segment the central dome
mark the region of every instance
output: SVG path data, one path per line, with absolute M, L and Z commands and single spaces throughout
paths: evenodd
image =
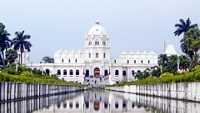
M 101 26 L 99 21 L 96 21 L 94 26 L 90 28 L 89 33 L 88 31 L 88 35 L 107 35 L 107 34 L 102 26 Z

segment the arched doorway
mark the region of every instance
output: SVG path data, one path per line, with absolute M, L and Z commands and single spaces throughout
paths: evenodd
M 86 70 L 86 72 L 85 77 L 89 77 L 89 70 Z
M 98 77 L 100 74 L 100 70 L 97 66 L 94 70 L 94 77 Z

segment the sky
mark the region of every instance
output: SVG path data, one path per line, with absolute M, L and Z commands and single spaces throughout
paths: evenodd
M 31 35 L 30 41 L 33 45 L 30 54 L 30 62 L 40 62 L 44 56 L 49 56 L 54 57 L 54 53 L 58 50 L 84 50 L 84 36 L 95 23 L 96 20 L 99 20 L 101 24 L 109 35 L 110 53 L 111 59 L 119 56 L 121 52 L 125 51 L 129 52 L 144 51 L 155 51 L 158 55 L 164 52 L 164 41 L 168 44 L 173 44 L 178 54 L 182 54 L 180 47 L 180 39 L 183 37 L 175 37 L 173 33 L 176 29 L 174 25 L 179 22 L 180 18 L 186 19 L 189 17 L 193 23 L 196 23 L 200 25 L 200 0 L 0 0 L 0 21 L 6 26 L 6 30 L 11 34 L 10 39 L 15 37 L 14 32 L 25 30 L 25 33 Z

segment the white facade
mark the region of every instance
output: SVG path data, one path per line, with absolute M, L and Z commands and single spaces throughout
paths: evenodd
M 85 79 L 85 78 L 89 77 L 102 78 L 108 79 L 109 83 L 113 83 L 121 81 L 130 81 L 135 79 L 134 76 L 135 74 L 138 70 L 142 71 L 147 68 L 157 65 L 157 54 L 154 52 L 122 52 L 119 57 L 118 57 L 114 59 L 110 59 L 110 54 L 109 37 L 105 30 L 104 29 L 100 24 L 98 21 L 95 24 L 89 31 L 85 36 L 85 46 L 83 51 L 75 51 L 59 50 L 55 52 L 54 59 L 54 63 L 49 63 L 31 64 L 31 67 L 40 69 L 51 75 L 51 74 L 55 74 L 61 79 L 63 79 L 67 81 L 71 81 L 83 83 Z

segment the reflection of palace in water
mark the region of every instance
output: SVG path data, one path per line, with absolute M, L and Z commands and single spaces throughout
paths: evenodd
M 149 108 L 145 108 L 140 106 L 136 103 L 134 101 L 126 100 L 123 96 L 115 95 L 112 93 L 105 92 L 99 91 L 101 92 L 85 92 L 79 96 L 75 98 L 71 99 L 69 99 L 60 103 L 53 105 L 47 108 L 42 109 L 38 111 L 33 112 L 36 113 L 65 113 L 63 112 L 72 113 L 123 113 L 137 112 L 144 113 L 148 113 Z

